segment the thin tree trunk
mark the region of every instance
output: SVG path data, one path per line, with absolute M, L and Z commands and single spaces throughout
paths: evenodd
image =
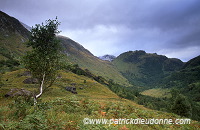
M 36 99 L 40 97 L 41 96 L 43 92 L 43 87 L 45 78 L 45 74 L 44 72 L 43 77 L 40 87 L 40 92 L 37 96 L 36 94 Z
M 37 103 L 37 98 L 38 98 L 42 95 L 43 91 L 43 87 L 45 78 L 45 74 L 44 72 L 43 77 L 40 87 L 40 93 L 38 95 L 34 95 L 34 105 L 38 104 Z
M 35 96 L 33 97 L 34 99 L 34 105 L 36 105 L 37 104 L 37 100 Z

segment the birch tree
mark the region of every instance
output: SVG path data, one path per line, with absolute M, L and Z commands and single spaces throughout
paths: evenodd
M 35 96 L 35 100 L 41 96 L 46 88 L 50 87 L 56 79 L 57 75 L 57 72 L 60 68 L 62 54 L 61 56 L 61 48 L 60 43 L 56 36 L 60 31 L 58 31 L 58 25 L 61 24 L 57 21 L 57 17 L 55 20 L 47 20 L 45 24 L 36 24 L 35 27 L 32 27 L 31 34 L 31 36 L 27 45 L 33 49 L 27 53 L 23 58 L 23 62 L 25 66 L 26 69 L 30 70 L 31 73 L 33 77 L 38 79 L 39 83 L 39 91 Z

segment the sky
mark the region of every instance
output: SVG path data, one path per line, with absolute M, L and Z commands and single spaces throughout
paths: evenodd
M 62 31 L 60 34 L 68 37 L 81 44 L 82 45 L 96 56 L 101 56 L 107 54 L 111 54 L 117 56 L 122 53 L 127 51 L 144 50 L 148 53 L 156 53 L 160 55 L 165 55 L 171 58 L 178 58 L 183 61 L 187 61 L 199 55 L 200 55 L 200 0 L 0 0 L 0 10 L 16 18 L 29 26 L 35 26 L 35 24 L 40 24 L 46 20 L 51 19 L 55 19 L 57 17 L 61 24 L 58 29 Z

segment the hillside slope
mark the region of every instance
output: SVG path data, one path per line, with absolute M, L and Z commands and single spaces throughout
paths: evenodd
M 179 70 L 184 64 L 181 60 L 168 58 L 165 56 L 154 54 L 156 53 L 152 54 L 147 53 L 144 51 L 128 51 L 130 52 L 126 52 L 120 55 L 115 59 L 114 59 L 112 63 L 116 66 L 123 75 L 125 77 L 133 84 L 141 86 L 150 87 L 155 87 L 161 79 L 169 75 L 173 72 Z
M 194 100 L 198 102 L 200 102 L 200 56 L 198 56 L 188 61 L 180 71 L 176 72 L 175 72 L 171 75 L 167 77 L 163 80 L 163 86 L 167 88 L 176 88 L 180 90 L 183 93 Z
M 28 36 L 29 38 L 30 33 L 18 20 L 2 12 L 0 12 L 0 63 L 1 63 L 0 67 L 10 66 L 10 62 L 15 65 L 20 63 L 15 63 L 16 61 L 13 63 L 13 57 L 15 60 L 18 59 L 23 55 L 24 55 L 26 51 L 30 49 L 25 46 L 24 42 L 28 41 Z M 69 62 L 73 64 L 77 64 L 82 68 L 90 70 L 90 71 L 99 76 L 102 76 L 108 79 L 112 79 L 116 82 L 120 84 L 125 86 L 129 86 L 130 85 L 126 79 L 118 71 L 110 62 L 101 60 L 96 57 L 86 49 L 78 43 L 66 37 L 62 36 L 58 36 L 59 41 L 60 40 L 63 47 L 63 51 L 67 57 L 66 56 L 67 61 L 65 62 Z M 5 60 L 9 60 L 7 59 L 12 60 L 7 63 Z
M 99 76 L 104 76 L 102 77 L 109 79 L 107 80 L 112 79 L 117 83 L 121 84 L 122 85 L 129 86 L 127 79 L 125 79 L 117 69 L 116 67 L 112 65 L 113 64 L 108 61 L 105 61 L 100 59 L 96 57 L 86 49 L 78 43 L 74 41 L 69 38 L 62 36 L 58 36 L 59 40 L 60 40 L 63 47 L 64 52 L 67 56 L 68 61 L 74 64 L 77 64 L 82 68 L 90 70 L 90 71 Z
M 167 129 L 171 128 L 176 129 L 198 129 L 200 125 L 199 122 L 191 121 L 191 124 L 178 124 L 162 125 L 164 124 L 156 125 L 147 125 L 143 124 L 139 125 L 113 124 L 109 125 L 109 124 L 83 125 L 83 119 L 86 118 L 94 119 L 99 118 L 111 119 L 130 118 L 137 119 L 135 118 L 150 119 L 172 119 L 173 121 L 176 119 L 180 119 L 181 117 L 174 114 L 167 113 L 148 109 L 131 101 L 124 99 L 120 98 L 112 92 L 105 86 L 89 78 L 83 76 L 79 76 L 70 72 L 60 71 L 60 77 L 51 88 L 46 91 L 41 97 L 41 101 L 38 102 L 38 108 L 35 112 L 34 106 L 20 106 L 13 104 L 14 98 L 5 98 L 4 95 L 12 88 L 24 88 L 32 91 L 37 90 L 37 84 L 24 84 L 23 81 L 30 76 L 25 75 L 25 70 L 23 69 L 21 70 L 14 71 L 12 72 L 8 72 L 2 75 L 2 81 L 3 85 L 0 89 L 0 128 L 11 129 L 28 129 L 26 128 L 33 129 L 97 129 L 125 129 L 123 128 L 132 129 Z M 72 82 L 76 86 L 78 94 L 73 94 L 65 90 L 65 86 L 71 86 Z M 22 113 L 19 116 L 20 109 Z M 11 113 L 13 115 L 11 119 L 10 117 Z M 8 107 L 13 105 L 13 108 Z
M 23 43 L 27 41 L 30 34 L 28 30 L 16 19 L 8 15 L 1 11 L 0 12 L 0 48 L 0 60 L 12 59 L 14 57 L 18 57 L 22 55 L 27 49 L 25 45 Z
M 173 73 L 173 74 L 166 78 L 167 80 L 164 82 L 169 82 L 169 81 L 174 84 L 165 85 L 168 87 L 179 86 L 187 86 L 187 85 L 192 83 L 199 82 L 200 80 L 200 56 L 198 56 L 192 59 L 187 62 L 186 63 L 183 67 L 183 68 L 178 71 Z

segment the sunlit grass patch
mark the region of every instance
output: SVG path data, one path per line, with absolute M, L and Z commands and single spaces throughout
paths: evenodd
M 153 89 L 146 90 L 141 93 L 143 95 L 145 95 L 158 98 L 166 98 L 164 97 L 169 98 L 171 97 L 170 90 L 170 89 L 155 88 Z

